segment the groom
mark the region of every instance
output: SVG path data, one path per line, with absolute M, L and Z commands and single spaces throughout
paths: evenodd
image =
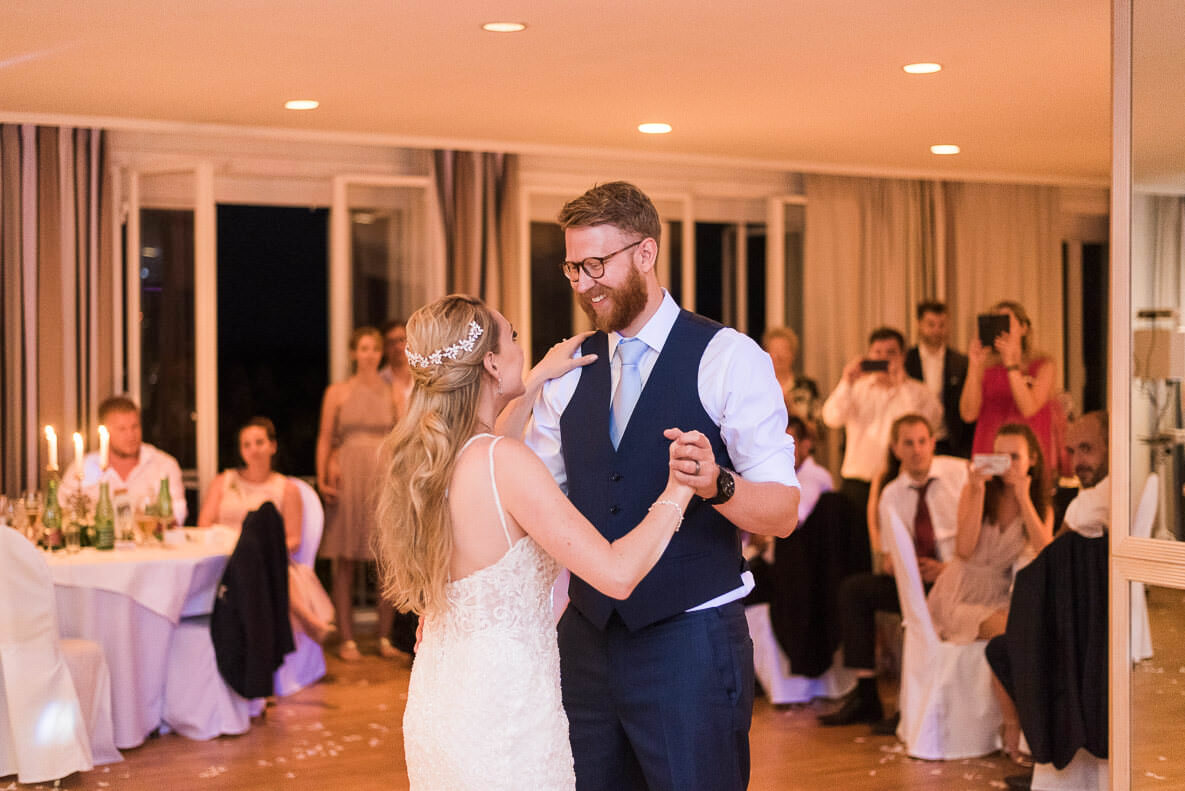
M 650 199 L 630 183 L 615 182 L 597 186 L 565 205 L 558 218 L 567 240 L 564 272 L 598 332 L 587 340 L 579 353 L 598 353 L 596 362 L 548 382 L 535 405 L 527 440 L 577 507 L 611 541 L 639 522 L 667 481 L 669 439 L 680 438 L 679 476 L 698 493 L 660 561 L 627 600 L 609 599 L 575 576 L 569 587 L 571 603 L 558 626 L 563 700 L 569 721 L 578 790 L 685 789 L 730 791 L 747 787 L 753 683 L 752 646 L 741 601 L 754 585 L 742 558 L 737 528 L 764 535 L 787 536 L 796 526 L 799 491 L 783 399 L 768 356 L 748 337 L 680 308 L 658 282 L 656 267 L 661 222 Z

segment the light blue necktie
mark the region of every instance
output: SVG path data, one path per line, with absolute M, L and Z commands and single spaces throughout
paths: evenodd
M 642 387 L 639 365 L 642 356 L 647 349 L 646 343 L 636 338 L 629 338 L 620 340 L 615 350 L 621 365 L 618 385 L 611 404 L 610 427 L 610 435 L 614 448 L 617 448 L 640 394 Z

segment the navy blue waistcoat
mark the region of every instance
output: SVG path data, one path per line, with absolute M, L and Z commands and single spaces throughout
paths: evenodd
M 582 354 L 598 353 L 597 361 L 581 370 L 579 383 L 559 422 L 570 500 L 610 542 L 625 535 L 645 517 L 648 509 L 664 490 L 668 476 L 669 442 L 661 432 L 671 427 L 702 432 L 710 441 L 718 465 L 734 468 L 718 428 L 702 407 L 697 386 L 701 358 L 710 340 L 722 326 L 688 311 L 681 311 L 640 395 L 618 448 L 613 449 L 609 433 L 611 375 L 607 336 L 599 331 L 584 342 Z M 652 571 L 642 580 L 628 599 L 618 601 L 602 594 L 574 575 L 568 588 L 572 604 L 592 623 L 602 629 L 615 609 L 631 631 L 672 616 L 738 587 L 744 566 L 736 527 L 699 498 L 693 498 L 681 527 Z

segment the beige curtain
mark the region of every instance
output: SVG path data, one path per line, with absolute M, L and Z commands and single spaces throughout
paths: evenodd
M 509 154 L 437 150 L 434 154 L 435 173 L 446 257 L 446 291 L 477 295 L 496 306 L 502 305 L 503 288 L 504 240 L 508 226 L 507 215 L 514 202 L 508 201 L 508 193 L 515 180 L 517 157 Z
M 975 316 L 997 301 L 1007 299 L 1022 303 L 1032 319 L 1032 348 L 1050 355 L 1057 365 L 1056 385 L 1060 388 L 1065 372 L 1064 356 L 1063 267 L 1059 221 L 1059 196 L 1057 188 L 1023 185 L 948 183 L 946 197 L 949 228 L 945 301 L 951 306 L 953 345 L 966 350 L 975 327 Z
M 1157 195 L 1150 197 L 1151 225 L 1153 235 L 1151 262 L 1153 292 L 1150 296 L 1149 307 L 1163 307 L 1174 308 L 1180 313 L 1185 307 L 1185 197 Z
M 881 325 L 896 327 L 910 338 L 913 326 L 913 304 L 937 294 L 939 274 L 943 266 L 942 185 L 930 182 L 809 175 L 806 180 L 806 223 L 803 289 L 804 314 L 803 373 L 817 380 L 823 397 L 834 387 L 847 360 L 866 349 L 868 332 Z
M 96 401 L 113 391 L 110 324 L 99 320 L 110 311 L 112 280 L 109 237 L 109 202 L 101 199 L 106 186 L 102 132 L 95 130 L 0 124 L 0 302 L 3 306 L 3 357 L 0 366 L 0 486 L 9 493 L 44 484 L 45 451 L 40 426 L 53 423 L 67 442 L 72 431 L 83 431 L 94 444 Z

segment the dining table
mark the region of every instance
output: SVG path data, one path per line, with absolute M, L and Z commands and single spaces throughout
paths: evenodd
M 220 527 L 169 530 L 165 542 L 142 545 L 122 545 L 106 552 L 88 547 L 73 553 L 58 551 L 46 555 L 54 585 L 59 630 L 62 637 L 93 640 L 100 644 L 110 667 L 115 744 L 122 750 L 137 747 L 161 727 L 170 644 L 174 631 L 183 618 L 211 614 L 220 581 L 239 531 Z

